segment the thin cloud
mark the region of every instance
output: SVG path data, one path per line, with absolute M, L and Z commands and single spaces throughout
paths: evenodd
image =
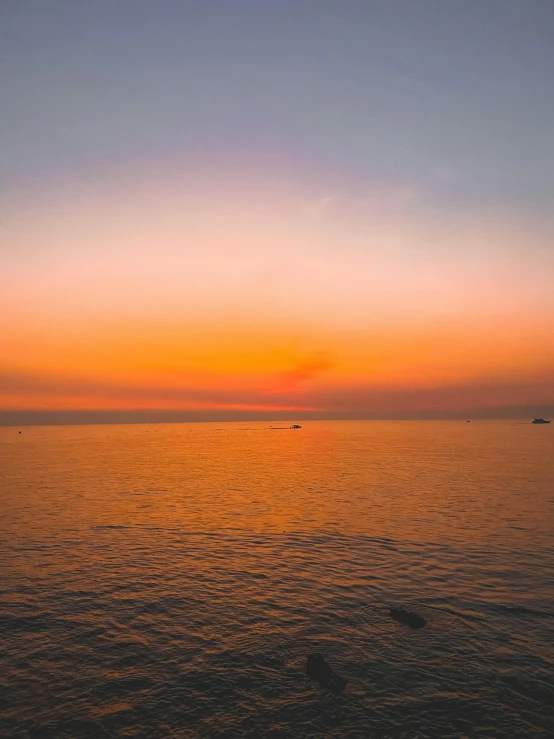
M 310 359 L 300 362 L 294 367 L 279 374 L 276 384 L 268 390 L 268 394 L 278 394 L 295 393 L 301 390 L 305 384 L 322 374 L 332 369 L 336 366 L 336 362 L 326 355 L 320 354 L 311 357 Z
M 428 417 L 433 414 L 468 413 L 473 409 L 519 408 L 524 416 L 527 409 L 536 409 L 539 414 L 554 404 L 554 372 L 512 381 L 465 382 L 423 387 L 401 387 L 397 385 L 353 384 L 326 381 L 325 374 L 336 365 L 331 359 L 323 355 L 316 355 L 279 374 L 272 388 L 239 386 L 214 388 L 186 385 L 167 386 L 159 382 L 148 384 L 101 381 L 7 371 L 0 371 L 0 409 L 117 409 L 191 410 L 209 412 L 221 410 L 261 412 L 283 411 L 317 413 L 324 417 Z

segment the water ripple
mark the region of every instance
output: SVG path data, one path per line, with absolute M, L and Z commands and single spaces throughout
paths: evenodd
M 521 458 L 513 453 L 526 445 L 521 426 L 481 437 L 477 448 L 464 435 L 480 433 L 441 425 L 384 426 L 327 424 L 307 435 L 211 434 L 199 427 L 180 434 L 177 427 L 146 436 L 143 428 L 99 429 L 45 430 L 4 443 L 9 449 L 1 514 L 0 653 L 0 715 L 3 736 L 66 739 L 109 737 L 368 737 L 551 737 L 554 699 L 554 557 L 543 503 L 554 480 L 551 458 L 534 441 Z M 333 696 L 305 677 L 306 654 L 323 652 L 348 685 L 344 695 Z M 412 609 L 427 618 L 428 627 L 414 631 L 389 618 L 389 607 Z M 451 459 L 474 459 L 468 479 L 453 472 Z

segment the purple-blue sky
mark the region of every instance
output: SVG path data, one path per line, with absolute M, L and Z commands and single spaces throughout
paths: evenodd
M 303 166 L 344 170 L 344 176 L 417 180 L 446 201 L 466 206 L 488 204 L 549 209 L 554 185 L 554 152 L 552 126 L 554 118 L 554 4 L 549 0 L 332 0 L 161 0 L 131 0 L 79 2 L 52 0 L 4 0 L 0 9 L 2 32 L 2 186 L 24 185 L 28 178 L 83 175 L 89 168 L 116 167 L 129 161 L 179 157 L 199 159 L 221 155 L 235 158 L 282 157 L 282 166 L 293 166 L 297 157 Z
M 534 408 L 554 402 L 554 354 L 548 338 L 554 327 L 554 3 L 549 0 L 122 0 L 114 1 L 4 0 L 0 6 L 0 84 L 3 113 L 0 134 L 0 309 L 0 409 L 161 408 L 256 411 L 287 409 L 333 415 L 446 412 L 487 405 Z

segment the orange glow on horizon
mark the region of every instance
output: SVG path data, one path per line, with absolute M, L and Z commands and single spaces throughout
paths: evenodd
M 257 193 L 250 183 L 233 191 L 228 183 L 194 186 L 186 182 L 145 187 L 125 180 L 87 197 L 62 193 L 37 202 L 15 204 L 7 224 L 7 269 L 0 278 L 0 408 L 207 409 L 325 411 L 435 405 L 458 407 L 475 403 L 542 402 L 554 397 L 552 385 L 554 310 L 544 263 L 536 256 L 548 240 L 541 229 L 490 218 L 450 225 L 420 201 L 417 191 L 401 188 L 371 194 L 306 196 L 283 183 Z M 532 238 L 536 246 L 535 257 L 527 256 L 522 244 Z

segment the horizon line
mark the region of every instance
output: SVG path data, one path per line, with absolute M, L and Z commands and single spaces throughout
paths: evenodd
M 221 423 L 285 421 L 382 421 L 453 420 L 522 420 L 545 416 L 554 416 L 554 403 L 549 403 L 539 406 L 504 406 L 493 408 L 475 408 L 463 410 L 451 410 L 408 411 L 391 413 L 312 411 L 302 411 L 297 414 L 291 411 L 276 411 L 270 414 L 266 411 L 246 411 L 231 410 L 197 411 L 141 409 L 126 410 L 56 409 L 42 409 L 0 410 L 0 427 L 27 426 L 102 425 L 125 425 L 157 423 L 202 423 L 217 422 Z

